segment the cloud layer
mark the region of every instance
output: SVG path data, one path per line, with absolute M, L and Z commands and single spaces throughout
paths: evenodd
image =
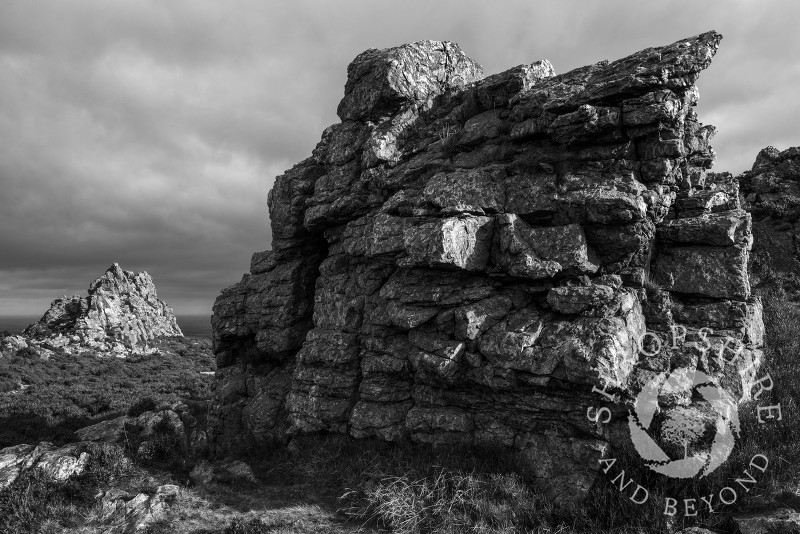
M 490 74 L 518 64 L 548 57 L 559 72 L 714 29 L 725 35 L 715 63 L 701 76 L 699 118 L 720 128 L 714 144 L 719 156 L 715 169 L 739 172 L 749 167 L 759 149 L 770 144 L 782 149 L 799 144 L 800 102 L 794 97 L 800 82 L 800 33 L 795 30 L 800 4 L 791 1 L 762 3 L 739 1 L 648 3 L 616 0 L 591 3 L 579 0 L 483 2 L 463 1 L 383 3 L 375 2 L 146 1 L 10 0 L 0 6 L 0 314 L 41 313 L 58 294 L 80 292 L 112 262 L 153 274 L 161 296 L 180 313 L 209 313 L 215 295 L 247 270 L 250 253 L 270 247 L 266 194 L 275 176 L 310 153 L 324 127 L 337 121 L 334 110 L 342 95 L 347 63 L 361 51 L 424 39 L 454 40 Z

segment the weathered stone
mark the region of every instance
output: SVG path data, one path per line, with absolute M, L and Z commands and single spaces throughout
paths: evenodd
M 745 300 L 749 298 L 750 294 L 747 266 L 748 253 L 746 247 L 727 247 L 685 246 L 663 250 L 654 263 L 654 279 L 662 288 L 673 292 L 726 299 Z
M 448 173 L 441 173 L 433 176 L 422 191 L 422 200 L 440 209 L 444 214 L 461 213 L 474 213 L 482 215 L 486 213 L 495 213 L 501 211 L 505 203 L 505 194 L 503 186 L 506 171 L 501 167 L 496 168 L 461 170 Z
M 34 469 L 41 470 L 50 479 L 63 482 L 74 476 L 78 476 L 84 473 L 92 459 L 89 451 L 88 444 L 83 442 L 68 444 L 58 448 L 47 441 L 34 445 L 23 444 L 0 449 L 0 490 L 9 486 L 20 476 L 24 473 Z
M 376 436 L 389 442 L 404 438 L 406 416 L 412 405 L 412 402 L 385 403 L 367 402 L 362 400 L 355 405 L 350 420 L 351 427 L 350 434 L 358 438 Z
M 157 429 L 170 433 L 180 451 L 184 453 L 189 457 L 201 456 L 207 452 L 207 434 L 185 404 L 181 403 L 175 403 L 165 408 L 155 411 L 146 411 L 133 417 L 125 415 L 76 430 L 75 435 L 82 442 L 102 442 L 119 444 L 125 446 L 135 441 L 144 444 L 143 454 L 153 445 L 149 443 Z
M 125 423 L 129 421 L 128 417 L 124 415 L 116 418 L 104 421 L 76 430 L 75 434 L 78 439 L 82 441 L 99 441 L 113 443 L 124 439 L 124 429 Z
M 495 240 L 492 253 L 492 261 L 501 271 L 517 277 L 529 278 L 534 280 L 551 278 L 557 274 L 572 275 L 597 272 L 598 266 L 594 259 L 594 254 L 588 247 L 583 230 L 579 225 L 572 225 L 538 228 L 532 228 L 516 215 L 504 214 L 496 218 Z
M 0 356 L 15 356 L 18 351 L 28 348 L 28 341 L 24 336 L 16 335 L 4 336 L 0 342 Z
M 588 309 L 603 305 L 611 301 L 614 295 L 614 290 L 609 286 L 598 284 L 593 284 L 588 286 L 566 286 L 553 288 L 548 292 L 547 301 L 553 309 L 561 313 L 568 314 L 574 314 L 582 312 Z
M 527 91 L 539 82 L 555 75 L 555 71 L 551 63 L 547 60 L 539 60 L 527 65 L 520 65 L 507 70 L 501 73 L 489 76 L 477 82 L 472 90 L 476 99 L 484 109 L 491 110 L 506 107 L 511 98 Z
M 208 485 L 212 483 L 214 479 L 214 471 L 211 463 L 204 459 L 197 463 L 193 468 L 189 474 L 189 478 L 195 485 L 202 486 Z
M 415 438 L 422 442 L 437 444 L 460 443 L 468 443 L 472 440 L 470 434 L 473 429 L 473 422 L 469 414 L 457 408 L 439 407 L 413 407 L 406 415 L 406 426 Z
M 750 260 L 751 272 L 755 275 L 754 284 L 771 284 L 800 274 L 800 250 L 797 238 L 799 230 L 797 221 L 800 214 L 800 148 L 794 147 L 780 151 L 771 146 L 760 151 L 751 170 L 745 172 L 736 178 L 740 187 L 743 203 L 742 207 L 753 215 L 753 229 L 754 245 Z
M 401 265 L 408 267 L 422 266 L 427 267 L 455 267 L 470 271 L 482 271 L 488 263 L 492 241 L 493 221 L 491 217 L 467 217 L 465 218 L 450 218 L 414 227 L 405 232 L 405 246 L 408 258 L 401 261 Z
M 467 84 L 482 78 L 482 68 L 463 53 L 457 45 L 446 41 L 420 41 L 415 43 L 383 50 L 370 49 L 359 55 L 348 67 L 348 79 L 345 88 L 345 95 L 336 111 L 342 120 L 375 120 L 392 115 L 404 104 L 423 105 L 434 97 L 449 89 L 463 89 Z
M 587 410 L 601 401 L 591 388 L 610 388 L 626 402 L 648 378 L 677 364 L 698 365 L 695 326 L 705 320 L 747 344 L 745 361 L 757 369 L 762 341 L 758 301 L 748 301 L 749 287 L 745 271 L 750 220 L 740 209 L 735 183 L 728 177 L 709 174 L 713 128 L 700 124 L 692 108 L 699 98 L 694 83 L 716 51 L 721 36 L 713 32 L 556 76 L 548 62 L 535 62 L 478 81 L 478 67 L 452 44 L 425 42 L 361 54 L 351 65 L 339 114 L 343 122 L 326 129 L 312 156 L 278 178 L 268 201 L 273 230 L 273 252 L 254 255 L 250 275 L 218 297 L 213 320 L 218 383 L 208 439 L 219 456 L 250 446 L 259 449 L 308 433 L 328 432 L 444 446 L 477 444 L 504 447 L 522 461 L 558 505 L 577 505 L 595 481 L 599 458 L 620 442 L 620 416 L 606 429 L 587 420 Z M 695 337 L 677 352 L 643 357 L 637 343 L 647 329 L 666 332 L 681 318 Z
M 512 300 L 505 296 L 499 296 L 483 300 L 473 304 L 456 309 L 454 317 L 455 321 L 455 335 L 456 339 L 468 340 L 475 340 L 509 313 L 513 305 Z
M 662 224 L 658 229 L 658 235 L 666 241 L 675 243 L 688 244 L 727 246 L 741 245 L 748 246 L 751 239 L 750 231 L 751 221 L 751 215 L 743 210 L 734 210 L 736 211 L 722 212 L 702 215 L 697 217 L 675 219 Z
M 117 488 L 113 488 L 102 494 L 100 519 L 112 526 L 102 531 L 107 534 L 130 534 L 147 531 L 151 525 L 165 519 L 171 507 L 176 501 L 180 493 L 180 489 L 177 485 L 168 484 L 157 487 L 153 495 L 141 493 L 134 496 Z
M 123 357 L 127 354 L 151 353 L 156 350 L 149 344 L 159 336 L 183 336 L 171 308 L 158 298 L 152 279 L 146 272 L 136 274 L 130 271 L 124 271 L 116 263 L 90 285 L 87 297 L 75 296 L 56 299 L 48 310 L 38 322 L 29 326 L 24 332 L 37 347 L 58 347 L 68 353 L 75 353 L 93 349 L 105 352 L 111 352 Z
M 384 254 L 398 253 L 405 250 L 404 239 L 405 231 L 411 226 L 408 219 L 382 213 L 377 215 L 363 217 L 348 224 L 344 231 L 343 238 L 345 251 L 352 256 L 363 256 L 372 257 Z

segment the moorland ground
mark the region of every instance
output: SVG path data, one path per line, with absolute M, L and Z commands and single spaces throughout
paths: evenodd
M 257 534 L 264 532 L 300 533 L 393 531 L 406 533 L 627 532 L 661 532 L 699 523 L 722 532 L 734 532 L 733 514 L 783 507 L 800 510 L 800 400 L 800 312 L 790 292 L 777 285 L 758 290 L 763 301 L 766 332 L 765 368 L 775 381 L 769 402 L 782 405 L 783 420 L 770 425 L 758 425 L 755 402 L 740 407 L 742 434 L 729 460 L 709 478 L 684 482 L 667 480 L 630 461 L 628 474 L 651 490 L 651 501 L 645 506 L 634 505 L 607 480 L 599 479 L 583 509 L 558 515 L 537 490 L 537 481 L 526 477 L 524 466 L 502 451 L 479 449 L 429 449 L 331 436 L 312 436 L 293 442 L 291 447 L 256 451 L 242 459 L 252 466 L 257 480 L 251 484 L 223 481 L 206 486 L 193 486 L 186 475 L 192 463 L 173 461 L 168 451 L 154 461 L 122 462 L 134 452 L 110 445 L 96 468 L 77 481 L 60 483 L 25 476 L 0 493 L 0 514 L 5 532 L 100 532 L 101 526 L 95 496 L 99 488 L 111 486 L 152 492 L 160 484 L 170 482 L 182 485 L 178 501 L 165 518 L 149 528 L 148 532 Z M 0 360 L 0 446 L 46 440 L 61 443 L 69 441 L 75 428 L 123 414 L 143 400 L 163 406 L 178 400 L 209 398 L 213 379 L 208 373 L 214 365 L 207 339 L 162 339 L 158 354 L 121 360 L 88 354 L 78 357 L 53 357 L 46 361 L 26 353 Z M 770 457 L 770 467 L 752 491 L 742 492 L 734 506 L 722 506 L 709 513 L 700 508 L 696 517 L 672 519 L 662 513 L 663 495 L 705 495 L 739 477 L 755 452 Z M 616 451 L 623 462 L 634 451 Z

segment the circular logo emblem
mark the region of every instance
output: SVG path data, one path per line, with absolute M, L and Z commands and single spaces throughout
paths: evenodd
M 660 373 L 647 382 L 636 398 L 628 419 L 631 438 L 636 450 L 651 470 L 673 478 L 705 477 L 725 462 L 733 448 L 740 431 L 737 403 L 733 397 L 719 385 L 717 380 L 696 369 L 680 368 L 670 372 Z

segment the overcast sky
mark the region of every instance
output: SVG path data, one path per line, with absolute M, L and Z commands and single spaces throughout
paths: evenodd
M 662 45 L 715 28 L 725 36 L 713 65 L 700 77 L 700 120 L 718 126 L 716 170 L 739 172 L 749 168 L 761 147 L 800 145 L 800 30 L 800 1 L 784 1 L 495 1 L 398 2 L 366 1 L 143 1 L 1 0 L 0 5 L 0 314 L 41 314 L 58 295 L 80 293 L 114 261 L 129 270 L 146 270 L 154 277 L 160 296 L 180 314 L 208 314 L 219 290 L 239 280 L 253 251 L 270 248 L 266 196 L 275 176 L 310 154 L 325 127 L 338 121 L 334 110 L 343 93 L 347 65 L 360 51 L 427 39 L 455 41 L 490 74 L 539 59 L 550 59 L 558 73 L 605 59 L 616 59 L 649 46 Z

